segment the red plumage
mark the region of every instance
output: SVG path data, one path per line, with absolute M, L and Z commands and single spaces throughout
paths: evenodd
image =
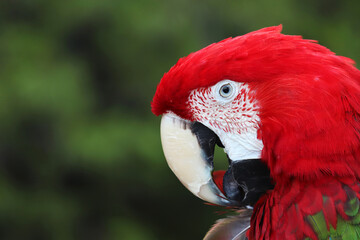
M 209 46 L 182 59 L 164 75 L 158 87 L 152 103 L 152 110 L 157 116 L 170 110 L 185 119 L 194 120 L 187 101 L 190 91 L 202 87 L 209 87 L 224 79 L 247 83 L 255 93 L 260 106 L 260 124 L 258 136 L 263 142 L 262 160 L 266 162 L 276 185 L 274 190 L 261 198 L 255 207 L 251 229 L 248 234 L 250 239 L 297 239 L 307 236 L 313 239 L 318 239 L 305 218 L 326 208 L 325 218 L 328 225 L 336 226 L 336 214 L 346 217 L 343 206 L 347 200 L 345 187 L 349 188 L 359 197 L 360 192 L 358 185 L 360 169 L 360 71 L 354 67 L 354 63 L 351 59 L 336 55 L 328 49 L 311 40 L 305 40 L 300 37 L 280 34 L 281 26 L 262 29 L 236 38 L 229 38 Z
M 319 213 L 323 214 L 328 230 L 331 226 L 336 229 L 337 225 L 337 215 L 339 215 L 345 220 L 350 220 L 350 217 L 344 213 L 344 207 L 350 198 L 348 192 L 359 193 L 360 189 L 358 179 L 352 178 L 323 177 L 316 181 L 301 181 L 294 179 L 282 184 L 277 184 L 274 190 L 261 198 L 254 207 L 255 211 L 251 223 L 252 226 L 248 234 L 249 239 L 302 239 L 309 237 L 314 240 L 318 238 L 314 230 L 311 226 L 309 217 Z M 353 184 L 348 185 L 349 181 Z

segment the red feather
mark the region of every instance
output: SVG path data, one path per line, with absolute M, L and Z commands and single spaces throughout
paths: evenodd
M 260 119 L 258 137 L 263 142 L 262 159 L 268 164 L 272 176 L 276 184 L 275 189 L 261 198 L 255 206 L 248 235 L 249 239 L 294 239 L 309 237 L 317 240 L 316 235 L 307 221 L 306 216 L 323 211 L 327 225 L 336 227 L 336 215 L 345 217 L 343 206 L 347 200 L 345 186 L 360 198 L 360 130 L 360 71 L 353 66 L 354 62 L 350 59 L 335 54 L 315 41 L 303 39 L 299 36 L 281 35 L 281 26 L 263 29 L 233 38 L 229 38 L 200 50 L 182 59 L 165 74 L 157 88 L 152 104 L 152 112 L 157 115 L 171 111 L 183 118 L 193 121 L 194 118 L 189 110 L 188 98 L 191 91 L 203 87 L 209 87 L 224 79 L 247 83 L 260 107 Z
M 225 193 L 223 187 L 223 178 L 226 172 L 225 170 L 217 170 L 219 171 L 214 171 L 212 175 L 213 179 L 213 180 L 219 189 L 224 195 Z
M 349 192 L 355 194 L 358 189 L 358 184 L 352 184 L 353 187 L 344 184 L 340 184 L 340 180 L 331 177 L 315 182 L 310 181 L 298 183 L 295 181 L 289 181 L 289 184 L 281 186 L 277 185 L 272 192 L 262 197 L 260 201 L 254 206 L 254 213 L 251 220 L 252 227 L 248 233 L 249 240 L 262 239 L 302 239 L 308 237 L 312 239 L 317 239 L 315 232 L 309 224 L 307 217 L 322 212 L 324 216 L 328 230 L 331 226 L 336 229 L 338 215 L 343 216 L 346 221 L 349 217 L 344 212 L 343 208 L 350 197 L 342 198 Z M 353 178 L 346 178 L 344 182 L 358 182 Z M 333 191 L 329 191 L 329 186 L 334 186 Z M 297 189 L 294 191 L 288 189 L 290 189 Z
M 292 176 L 307 179 L 311 178 L 316 179 L 322 175 L 336 175 L 340 176 L 359 175 L 360 171 L 360 165 L 358 160 L 360 156 L 359 140 L 360 134 L 356 129 L 360 129 L 360 71 L 353 66 L 354 62 L 350 59 L 336 55 L 328 49 L 311 40 L 305 40 L 298 36 L 281 35 L 281 26 L 263 29 L 233 38 L 229 38 L 200 50 L 182 59 L 165 74 L 157 88 L 152 104 L 152 111 L 157 115 L 171 111 L 184 118 L 191 120 L 195 120 L 191 114 L 187 100 L 191 91 L 201 87 L 209 87 L 224 79 L 248 83 L 250 88 L 256 93 L 255 97 L 261 106 L 259 135 L 264 143 L 262 159 L 267 162 L 276 181 L 283 176 Z
M 322 212 L 323 212 L 324 216 L 327 221 L 327 225 L 328 231 L 330 228 L 330 223 L 336 230 L 337 220 L 337 215 L 333 199 L 331 199 L 327 198 L 324 203 L 324 208 Z

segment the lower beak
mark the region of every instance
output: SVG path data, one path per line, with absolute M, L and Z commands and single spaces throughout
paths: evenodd
M 221 141 L 215 133 L 200 123 L 187 121 L 171 113 L 163 114 L 161 122 L 161 141 L 165 157 L 170 168 L 185 187 L 202 200 L 218 205 L 229 206 L 241 206 L 252 205 L 253 198 L 256 196 L 256 200 L 268 189 L 272 187 L 268 169 L 260 160 L 230 161 L 230 165 L 223 179 L 223 193 L 215 183 L 212 176 L 213 168 L 213 163 L 215 144 L 222 145 Z M 251 181 L 251 187 L 247 186 L 247 178 Z M 256 176 L 260 169 L 261 174 L 260 179 Z M 258 187 L 259 184 L 264 185 L 265 182 L 265 186 Z M 255 189 L 261 189 L 260 192 Z

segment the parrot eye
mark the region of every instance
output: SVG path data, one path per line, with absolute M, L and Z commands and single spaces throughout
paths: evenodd
M 231 85 L 229 84 L 225 84 L 222 86 L 221 87 L 219 91 L 219 93 L 222 97 L 227 98 L 231 96 L 233 91 L 233 89 Z
M 215 93 L 216 97 L 219 102 L 227 102 L 232 101 L 235 96 L 237 91 L 236 86 L 231 80 L 224 80 L 220 82 L 215 86 Z

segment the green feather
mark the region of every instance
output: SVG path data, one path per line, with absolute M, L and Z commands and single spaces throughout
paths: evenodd
M 360 205 L 359 201 L 356 196 L 353 196 L 345 203 L 344 208 L 346 215 L 348 215 L 350 219 L 348 220 L 343 219 L 340 215 L 337 215 L 337 226 L 335 230 L 331 224 L 328 230 L 323 212 L 318 213 L 307 217 L 308 224 L 310 224 L 320 240 L 353 240 L 360 239 L 360 210 L 359 212 Z
M 349 216 L 353 217 L 359 213 L 359 200 L 355 197 L 351 199 L 346 203 L 345 213 Z

